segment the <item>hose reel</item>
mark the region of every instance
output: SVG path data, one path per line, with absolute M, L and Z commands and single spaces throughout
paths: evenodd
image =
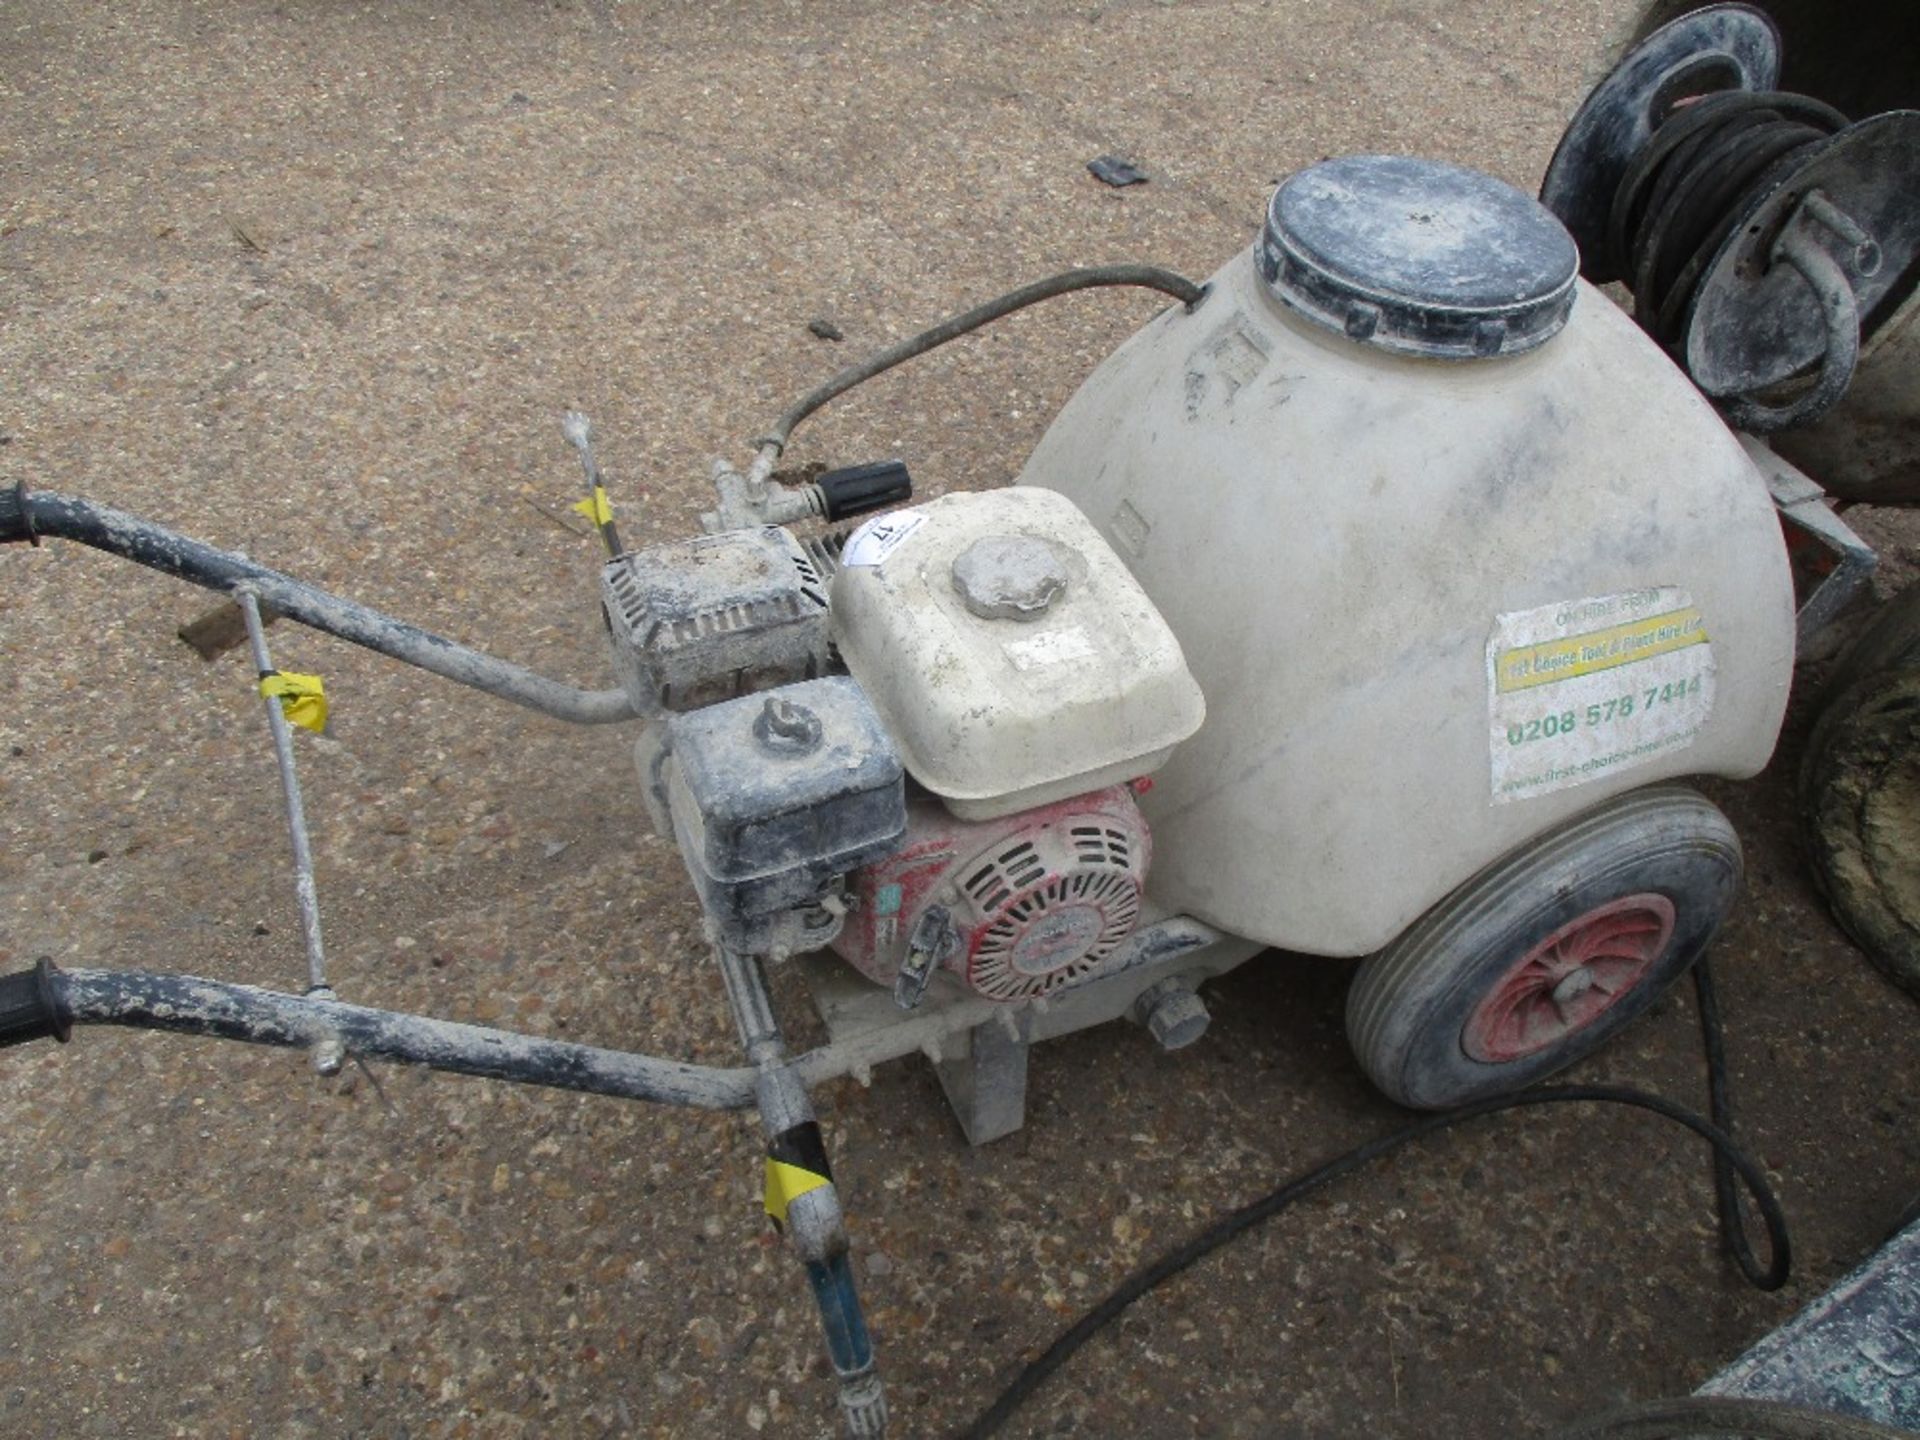
M 1895 110 L 1854 122 L 1817 98 L 1775 91 L 1781 56 L 1779 33 L 1760 11 L 1731 3 L 1693 12 L 1659 29 L 1632 51 L 1586 99 L 1563 136 L 1542 185 L 1541 200 L 1566 224 L 1581 248 L 1583 274 L 1594 284 L 1620 280 L 1634 292 L 1635 317 L 1737 426 L 1762 434 L 1811 423 L 1837 403 L 1852 377 L 1863 343 L 1908 297 L 1920 272 L 1920 111 Z M 1789 397 L 1773 393 L 1797 381 Z

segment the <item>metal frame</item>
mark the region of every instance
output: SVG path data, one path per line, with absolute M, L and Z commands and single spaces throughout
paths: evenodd
M 1806 589 L 1796 616 L 1796 647 L 1800 659 L 1816 658 L 1832 641 L 1831 625 L 1868 591 L 1879 557 L 1834 511 L 1825 490 L 1765 444 L 1750 435 L 1737 436 L 1764 479 L 1785 531 L 1790 558 L 1795 559 L 1796 587 Z M 1819 578 L 1806 585 L 1802 572 L 1810 570 Z M 1800 563 L 1810 551 L 1815 563 Z
M 0 978 L 0 1045 L 50 1036 L 66 1042 L 74 1025 L 116 1025 L 306 1050 L 320 1073 L 336 1074 L 348 1060 L 382 1059 L 480 1077 L 709 1110 L 758 1110 L 767 1138 L 767 1210 L 803 1264 L 820 1316 L 848 1433 L 863 1439 L 884 1434 L 888 1410 L 849 1261 L 850 1239 L 808 1089 L 843 1074 L 867 1080 L 874 1065 L 920 1052 L 929 1056 L 970 1143 L 1010 1134 L 1024 1122 L 1027 1051 L 1035 1041 L 1131 1014 L 1169 1049 L 1197 1037 L 1207 1018 L 1192 985 L 1239 964 L 1264 948 L 1178 915 L 1145 925 L 1094 970 L 1048 997 L 1013 1007 L 977 996 L 943 972 L 904 1010 L 891 994 L 820 954 L 803 958 L 807 982 L 831 1036 L 827 1046 L 790 1056 L 766 984 L 764 957 L 716 943 L 716 962 L 748 1063 L 737 1068 L 702 1065 L 342 1002 L 327 982 L 311 853 L 288 719 L 280 699 L 263 684 L 262 692 L 287 815 L 306 954 L 306 992 L 297 994 L 195 976 L 135 970 L 60 969 L 43 959 L 33 972 Z M 19 486 L 0 493 L 0 544 L 64 537 L 226 594 L 237 604 L 256 673 L 264 681 L 276 675 L 265 632 L 268 611 L 573 724 L 598 724 L 636 718 L 627 690 L 588 691 L 549 679 L 153 523 L 88 501 Z M 580 453 L 595 517 L 610 553 L 619 553 L 584 417 L 570 414 L 566 431 Z M 1130 272 L 1116 279 L 1105 272 L 1075 272 L 1071 284 L 1148 283 Z M 1055 292 L 1045 285 L 1017 293 L 1023 304 Z M 942 331 L 915 340 L 929 349 Z
M 930 1056 L 967 1138 L 976 1145 L 1012 1132 L 1024 1121 L 1026 1058 L 1032 1042 L 1126 1015 L 1142 997 L 1189 990 L 1199 979 L 1231 969 L 1264 947 L 1221 935 L 1192 919 L 1178 916 L 1138 930 L 1098 971 L 1051 997 L 1016 1009 L 970 996 L 946 975 L 913 1013 L 899 1011 L 890 994 L 822 954 L 803 957 L 808 984 L 833 1037 L 828 1045 L 790 1057 L 758 957 L 716 947 L 717 963 L 748 1063 L 744 1068 L 703 1065 L 341 1002 L 322 984 L 302 996 L 195 976 L 130 970 L 57 968 L 43 958 L 31 977 L 43 1011 L 37 1034 L 67 1040 L 74 1025 L 113 1025 L 308 1050 L 322 1073 L 337 1073 L 347 1058 L 384 1059 L 452 1073 L 707 1110 L 758 1110 L 768 1142 L 769 1210 L 803 1264 L 820 1317 L 848 1434 L 866 1440 L 886 1433 L 886 1400 L 850 1265 L 850 1240 L 808 1091 L 812 1085 L 848 1074 L 867 1081 L 875 1064 L 920 1052 Z M 802 1191 L 775 1208 L 774 1179 L 797 1135 L 809 1156 Z
M 755 1068 L 704 1065 L 348 1003 L 318 992 L 301 995 L 192 975 L 138 970 L 63 968 L 40 962 L 55 1028 L 113 1025 L 312 1051 L 318 1059 L 337 1046 L 349 1056 L 385 1060 L 453 1073 L 699 1109 L 744 1111 L 757 1103 Z M 1017 1024 L 1021 1045 L 1124 1015 L 1134 997 L 1172 972 L 1214 974 L 1226 969 L 1214 947 L 1244 947 L 1194 920 L 1180 917 L 1142 928 L 1097 972 L 1052 999 L 1044 1014 L 1031 1005 L 1019 1013 L 995 1003 L 955 994 L 931 1000 L 909 1015 L 894 1009 L 890 995 L 824 955 L 801 958 L 833 1038 L 788 1063 L 806 1088 L 844 1076 L 868 1079 L 873 1066 L 922 1052 L 941 1062 L 967 1053 L 958 1038 L 990 1025 Z M 852 1021 L 847 995 L 857 988 L 892 1012 L 890 1023 Z
M 0 513 L 0 543 L 52 536 L 81 543 L 212 590 L 234 595 L 244 588 L 277 614 L 472 688 L 575 724 L 608 724 L 636 718 L 624 689 L 589 691 L 550 678 L 446 638 L 208 544 L 105 505 L 49 491 L 28 491 L 23 484 L 14 487 Z

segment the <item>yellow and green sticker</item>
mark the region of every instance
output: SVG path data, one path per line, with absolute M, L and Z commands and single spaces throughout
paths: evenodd
M 1674 774 L 1686 766 L 1679 757 L 1701 735 L 1712 713 L 1717 666 L 1704 608 L 1682 587 L 1659 586 L 1605 595 L 1579 597 L 1497 616 L 1487 649 L 1490 775 L 1493 803 L 1508 803 L 1614 777 L 1640 766 L 1660 766 Z
M 1689 606 L 1578 634 L 1507 649 L 1496 657 L 1496 688 L 1503 693 L 1546 685 L 1640 662 L 1709 641 L 1699 609 Z

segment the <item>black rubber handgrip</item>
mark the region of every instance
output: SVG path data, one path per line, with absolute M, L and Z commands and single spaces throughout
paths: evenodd
M 39 543 L 28 508 L 27 489 L 24 482 L 18 482 L 0 489 L 0 543 Z
M 71 1021 L 60 1001 L 55 978 L 56 972 L 50 961 L 42 957 L 32 969 L 0 977 L 0 1048 L 49 1037 L 64 1043 L 69 1037 Z
M 830 522 L 904 503 L 912 498 L 912 482 L 905 464 L 897 459 L 834 470 L 821 475 L 815 483 L 823 498 L 825 518 Z

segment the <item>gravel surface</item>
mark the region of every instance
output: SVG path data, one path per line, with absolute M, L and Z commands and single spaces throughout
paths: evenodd
M 736 457 L 785 401 L 860 353 L 965 305 L 1070 264 L 1143 259 L 1202 275 L 1249 240 L 1273 180 L 1326 154 L 1387 149 L 1475 164 L 1528 187 L 1632 7 L 1618 0 L 1064 6 L 214 3 L 17 0 L 0 13 L 0 473 L 143 513 L 553 674 L 605 684 L 591 542 L 568 512 L 579 474 L 557 423 L 568 405 L 594 415 L 625 535 L 636 544 L 693 533 L 709 454 Z M 701 1116 L 383 1068 L 321 1080 L 297 1054 L 95 1031 L 0 1058 L 0 1434 L 27 1436 L 474 1437 L 832 1433 L 833 1399 L 805 1286 L 758 1213 L 759 1138 L 749 1117 Z M 1768 775 L 1714 790 L 1748 845 L 1748 895 L 1717 950 L 1746 1132 L 1798 1224 L 1799 1278 L 1776 1297 L 1748 1291 L 1718 1255 L 1697 1147 L 1630 1114 L 1530 1114 L 1422 1146 L 1310 1202 L 1147 1301 L 1035 1399 L 1011 1434 L 1334 1436 L 1524 1435 L 1613 1401 L 1687 1391 L 1870 1249 L 1916 1191 L 1914 1005 L 1863 963 L 1817 907 L 1795 850 L 1789 786 L 1807 719 L 1802 699 Z M 1027 1129 L 977 1152 L 962 1144 L 927 1065 L 902 1062 L 819 1095 L 902 1435 L 948 1432 L 1106 1286 L 1217 1211 L 1401 1118 L 1362 1081 L 1340 1032 L 1345 964 L 1269 958 L 1217 984 L 1207 1040 L 1171 1057 L 1126 1025 L 1080 1034 L 1035 1053 Z M 649 835 L 621 734 L 574 730 L 281 625 L 280 663 L 327 676 L 334 728 L 299 744 L 336 985 L 346 998 L 729 1064 L 736 1048 L 676 853 Z M 293 986 L 303 972 L 271 757 L 242 660 L 204 664 L 171 637 L 207 597 L 73 546 L 1 555 L 0 964 L 145 965 Z M 1082 375 L 1158 306 L 1108 294 L 1051 304 L 874 384 L 801 432 L 795 462 L 906 458 L 926 495 L 1004 482 Z M 1691 1004 L 1674 997 L 1578 1074 L 1700 1096 Z M 1149 182 L 1108 189 L 1084 169 L 1100 154 L 1133 162 Z

